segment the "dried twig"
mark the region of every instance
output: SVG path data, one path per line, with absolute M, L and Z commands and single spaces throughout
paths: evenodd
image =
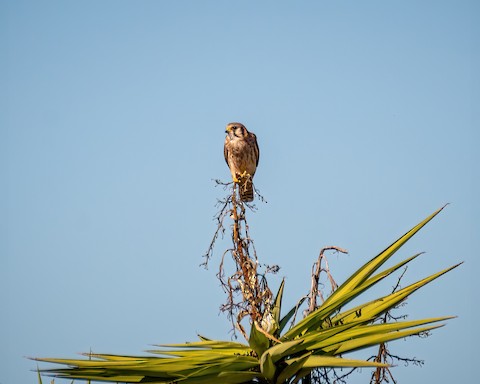
M 304 312 L 304 316 L 306 316 L 314 311 L 318 308 L 317 299 L 318 297 L 323 304 L 324 296 L 321 287 L 321 277 L 322 271 L 325 275 L 330 284 L 330 294 L 337 289 L 338 286 L 331 273 L 328 261 L 325 255 L 325 251 L 334 251 L 338 253 L 348 254 L 348 251 L 342 248 L 335 246 L 329 246 L 321 249 L 317 260 L 312 267 L 311 286 L 309 294 L 305 297 L 308 299 L 308 307 Z M 337 374 L 342 369 L 326 368 L 319 368 L 314 370 L 302 380 L 302 384 L 320 383 L 329 384 L 333 383 L 338 384 L 346 383 L 346 378 L 356 370 L 356 368 L 350 370 L 346 373 L 342 375 Z
M 217 200 L 216 206 L 222 208 L 216 213 L 215 219 L 217 223 L 217 227 L 213 237 L 208 248 L 206 252 L 203 256 L 204 260 L 200 265 L 207 269 L 209 260 L 212 256 L 215 243 L 219 235 L 221 234 L 223 239 L 223 237 L 225 230 L 223 223 L 226 216 L 229 212 L 229 206 L 231 203 L 231 195 L 227 195 L 225 198 Z M 222 185 L 224 188 L 224 190 L 231 186 L 234 182 L 226 183 L 221 181 L 217 179 L 215 181 L 217 185 Z
M 332 276 L 330 270 L 326 256 L 324 255 L 325 251 L 334 251 L 345 254 L 348 254 L 348 251 L 339 247 L 335 246 L 329 246 L 321 249 L 320 253 L 317 260 L 314 264 L 312 268 L 311 288 L 308 297 L 308 308 L 304 314 L 305 316 L 314 311 L 317 307 L 317 297 L 321 297 L 320 298 L 323 303 L 324 299 L 321 288 L 319 290 L 320 280 L 320 275 L 323 271 L 330 282 L 331 288 L 332 293 L 338 286 Z
M 387 343 L 380 343 L 377 355 L 369 358 L 372 361 L 386 363 L 393 366 L 395 363 L 402 362 L 407 365 L 412 364 L 420 366 L 424 365 L 424 361 L 416 358 L 407 358 L 398 356 L 393 354 L 389 351 Z M 395 384 L 397 383 L 389 367 L 377 367 L 372 373 L 370 384 L 380 384 L 385 382 L 388 383 L 391 381 Z M 393 316 L 389 309 L 380 320 L 380 323 L 386 323 L 391 320 L 396 321 L 404 319 L 407 315 Z M 400 288 L 401 281 L 409 267 L 405 267 L 392 290 L 392 294 Z M 395 309 L 405 304 L 401 304 L 394 308 Z M 421 333 L 422 334 L 417 335 L 421 337 L 425 335 Z

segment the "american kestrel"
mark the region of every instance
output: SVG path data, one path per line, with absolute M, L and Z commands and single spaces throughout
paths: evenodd
M 253 201 L 254 197 L 253 184 L 253 179 L 259 160 L 259 149 L 255 134 L 248 131 L 243 124 L 237 122 L 233 122 L 226 125 L 226 131 L 227 135 L 225 139 L 224 150 L 225 159 L 230 169 L 233 181 L 239 185 L 240 195 L 240 199 L 245 202 Z

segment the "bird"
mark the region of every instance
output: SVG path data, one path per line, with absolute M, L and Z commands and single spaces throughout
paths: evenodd
M 227 124 L 225 132 L 227 133 L 224 145 L 224 154 L 225 160 L 230 170 L 232 176 L 233 182 L 238 184 L 241 202 L 250 202 L 254 200 L 253 182 L 253 178 L 257 168 L 260 154 L 256 136 L 253 132 L 249 132 L 243 124 L 236 122 Z

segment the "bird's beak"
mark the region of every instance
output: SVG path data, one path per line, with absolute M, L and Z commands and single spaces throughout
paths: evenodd
M 228 126 L 225 131 L 225 133 L 229 133 L 231 130 L 231 128 L 232 127 Z

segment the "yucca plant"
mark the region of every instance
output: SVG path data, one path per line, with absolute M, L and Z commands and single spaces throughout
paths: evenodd
M 377 322 L 383 315 L 397 306 L 413 293 L 435 279 L 457 267 L 459 264 L 433 274 L 397 291 L 350 308 L 349 303 L 381 281 L 419 256 L 414 255 L 387 269 L 379 270 L 392 255 L 444 208 L 441 208 L 415 226 L 355 272 L 312 312 L 292 326 L 286 327 L 296 311 L 296 306 L 282 316 L 282 299 L 284 288 L 283 281 L 268 311 L 263 314 L 264 323 L 253 318 L 247 343 L 211 340 L 200 335 L 200 341 L 177 344 L 160 345 L 147 356 L 126 356 L 88 353 L 88 359 L 38 358 L 34 360 L 61 365 L 55 368 L 43 369 L 41 373 L 61 378 L 130 383 L 173 383 L 186 384 L 221 383 L 226 384 L 249 383 L 296 383 L 316 369 L 324 367 L 387 367 L 387 364 L 375 361 L 344 358 L 348 353 L 402 338 L 423 333 L 442 326 L 450 317 L 438 317 L 409 321 Z

